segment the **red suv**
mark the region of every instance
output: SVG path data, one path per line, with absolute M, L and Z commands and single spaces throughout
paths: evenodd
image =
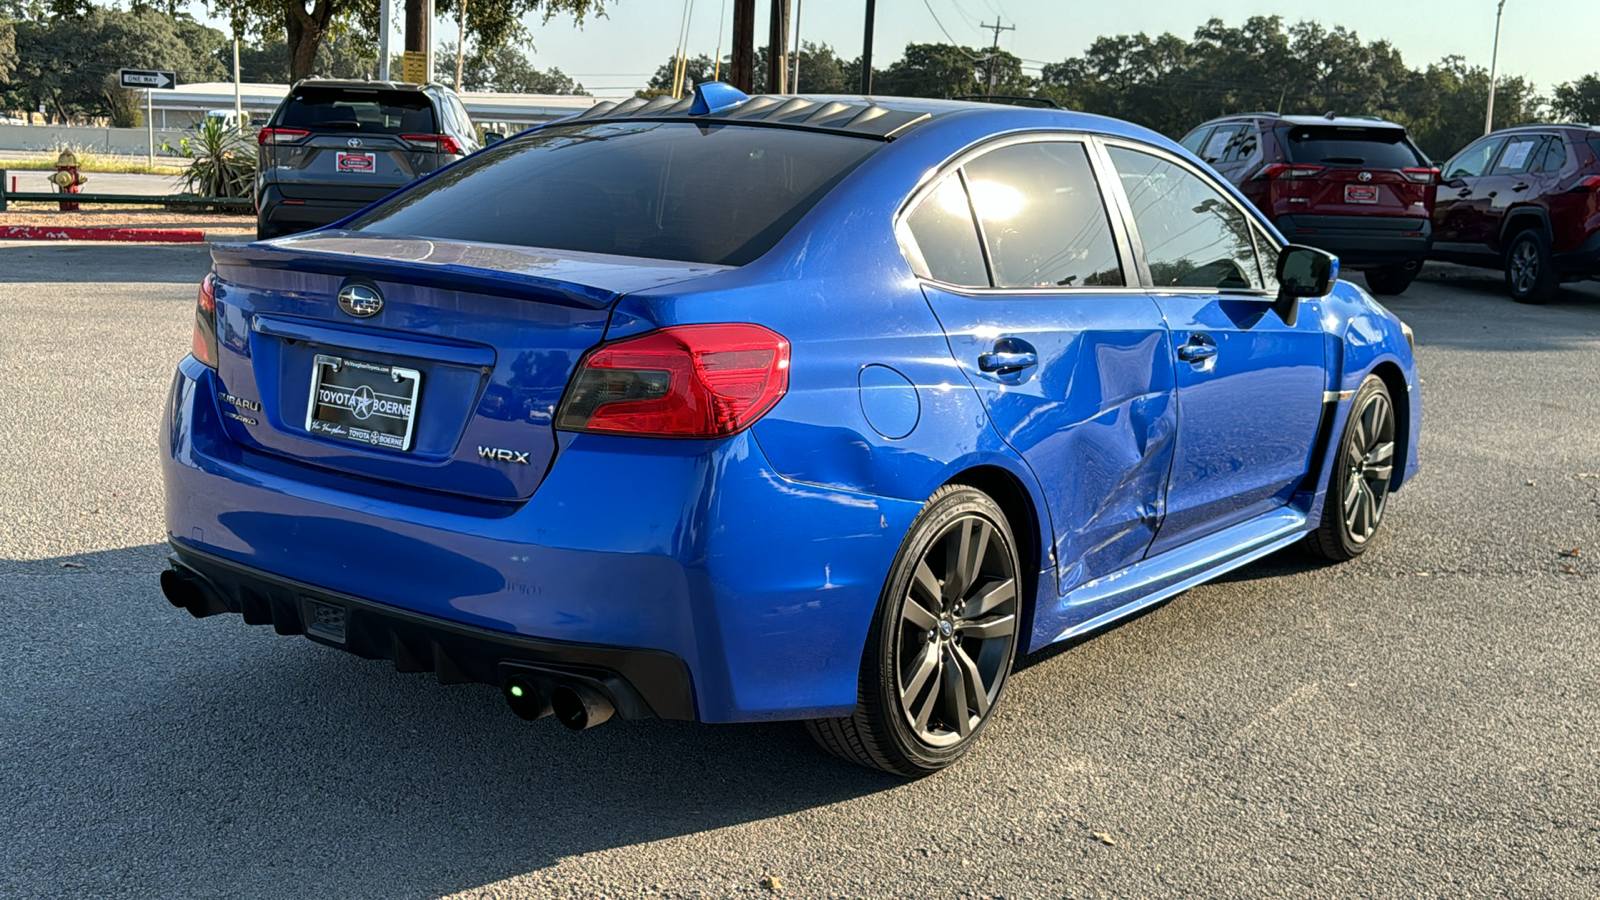
M 1600 128 L 1583 125 L 1523 126 L 1499 131 L 1468 145 L 1445 165 L 1434 208 L 1435 244 L 1430 258 L 1505 270 L 1507 289 L 1518 302 L 1542 303 L 1555 295 L 1562 280 L 1600 275 Z
M 1269 217 L 1289 240 L 1337 253 L 1344 267 L 1364 270 L 1369 288 L 1376 294 L 1399 294 L 1410 284 L 1430 251 L 1436 168 L 1410 140 L 1402 126 L 1375 118 L 1326 116 L 1286 116 L 1275 113 L 1252 113 L 1213 119 L 1190 132 L 1180 143 L 1214 167 Z

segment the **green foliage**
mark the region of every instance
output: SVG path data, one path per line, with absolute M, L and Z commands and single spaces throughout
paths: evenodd
M 239 198 L 246 205 L 250 205 L 256 166 L 256 148 L 254 142 L 246 132 L 226 125 L 220 119 L 206 118 L 196 125 L 192 136 L 180 140 L 178 148 L 165 145 L 163 149 L 192 161 L 181 179 L 185 192 L 205 197 Z
M 1555 87 L 1551 101 L 1551 108 L 1554 115 L 1564 121 L 1600 124 L 1600 74 L 1591 74 L 1572 82 L 1565 83 Z
M 517 93 L 578 95 L 589 96 L 583 86 L 557 68 L 546 71 L 537 69 L 521 51 L 510 45 L 483 54 L 476 46 L 463 62 L 461 86 L 457 90 Z M 454 87 L 457 48 L 455 42 L 446 42 L 437 49 L 435 56 L 438 80 Z
M 12 23 L 4 19 L 0 19 L 0 86 L 8 84 L 17 67 L 17 58 L 15 42 L 15 28 Z

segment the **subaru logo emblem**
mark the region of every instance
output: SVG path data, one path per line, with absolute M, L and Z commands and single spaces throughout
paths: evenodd
M 1364 182 L 1370 182 L 1373 177 L 1372 173 L 1368 171 L 1362 171 L 1357 176 L 1359 181 Z
M 353 138 L 353 137 L 347 140 L 347 146 L 351 148 L 358 148 L 362 146 L 362 141 L 358 138 Z
M 382 296 L 375 287 L 363 284 L 347 284 L 339 291 L 338 300 L 340 308 L 346 313 L 354 317 L 365 318 L 373 316 L 382 310 L 384 303 Z

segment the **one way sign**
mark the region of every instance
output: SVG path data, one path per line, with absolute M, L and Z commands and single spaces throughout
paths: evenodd
M 158 70 L 119 69 L 120 86 L 124 88 L 147 89 L 175 89 L 177 80 L 175 72 Z

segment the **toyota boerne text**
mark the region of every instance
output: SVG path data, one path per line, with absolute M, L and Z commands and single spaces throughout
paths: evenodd
M 256 244 L 218 244 L 198 298 L 192 347 L 173 380 L 162 433 L 171 568 L 161 576 L 167 598 L 197 616 L 225 613 L 448 682 L 495 684 L 517 714 L 585 729 L 618 715 L 722 723 L 802 719 L 823 747 L 851 761 L 914 777 L 960 759 L 992 719 L 1017 656 L 1084 634 L 1296 542 L 1331 561 L 1358 557 L 1378 535 L 1390 495 L 1417 474 L 1421 408 L 1409 329 L 1363 290 L 1339 279 L 1334 256 L 1286 242 L 1248 201 L 1180 145 L 1132 124 L 1056 110 L 893 98 L 752 96 L 709 82 L 688 98 L 607 102 L 472 154 L 336 226 Z

